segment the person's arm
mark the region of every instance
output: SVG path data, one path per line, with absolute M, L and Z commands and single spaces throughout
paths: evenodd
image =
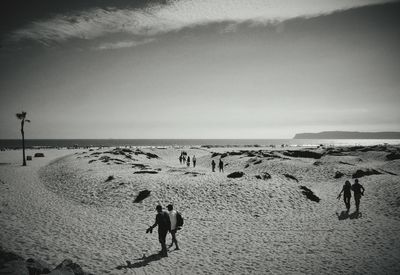
M 150 227 L 151 229 L 155 228 L 158 224 L 158 220 L 156 215 L 155 223 L 151 226 Z
M 363 195 L 364 195 L 364 191 L 365 191 L 364 187 L 361 185 L 362 192 L 360 193 Z
M 146 230 L 146 233 L 150 233 L 148 232 L 152 233 L 153 228 L 157 226 L 158 224 L 158 220 L 156 215 L 156 218 L 155 223 Z
M 338 200 L 340 198 L 342 193 L 343 193 L 344 189 L 343 187 L 341 191 L 337 197 Z

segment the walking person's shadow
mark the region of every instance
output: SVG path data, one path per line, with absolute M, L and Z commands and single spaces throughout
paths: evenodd
M 121 265 L 116 267 L 116 269 L 120 270 L 124 268 L 138 268 L 143 267 L 149 264 L 150 262 L 157 261 L 163 258 L 164 257 L 160 254 L 158 253 L 147 256 L 143 256 L 142 258 L 138 258 L 134 260 L 139 262 L 131 263 L 130 261 L 126 261 L 126 265 Z
M 362 213 L 358 211 L 354 211 L 353 213 L 349 214 L 348 211 L 341 211 L 341 213 L 336 212 L 336 214 L 339 220 L 352 219 L 357 219 L 362 217 Z

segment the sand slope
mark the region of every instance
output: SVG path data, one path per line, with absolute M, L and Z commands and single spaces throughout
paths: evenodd
M 1 192 L 0 219 L 0 240 L 3 247 L 24 257 L 40 258 L 53 266 L 66 258 L 76 261 L 85 269 L 96 274 L 223 274 L 264 273 L 283 274 L 396 274 L 400 273 L 400 217 L 399 212 L 400 200 L 400 160 L 386 160 L 387 151 L 344 151 L 337 154 L 324 155 L 319 159 L 291 157 L 278 150 L 258 152 L 261 148 L 185 148 L 191 157 L 194 153 L 197 158 L 197 168 L 182 166 L 178 160 L 180 149 L 150 149 L 128 152 L 122 152 L 109 149 L 93 150 L 44 150 L 46 157 L 29 162 L 27 167 L 20 167 L 20 151 L 0 152 L 0 167 Z M 171 251 L 168 258 L 160 258 L 154 255 L 160 249 L 156 234 L 145 234 L 146 227 L 154 222 L 154 207 L 159 202 L 165 205 L 172 202 L 185 218 L 184 229 L 179 232 L 181 251 Z M 374 169 L 383 173 L 359 178 L 367 191 L 361 203 L 362 217 L 353 214 L 353 206 L 348 217 L 340 216 L 345 204 L 335 199 L 345 180 L 359 170 Z M 222 153 L 235 150 L 253 151 L 227 155 L 224 159 L 225 173 L 211 172 L 210 164 L 212 152 Z M 301 193 L 300 185 L 308 187 L 322 200 L 318 203 L 311 201 Z M 151 196 L 138 204 L 132 203 L 137 194 L 146 189 L 151 191 Z M 244 177 L 229 180 L 226 175 L 236 171 L 244 172 Z M 267 172 L 272 178 L 263 180 L 255 177 Z M 334 178 L 336 170 L 345 175 L 339 179 Z M 155 154 L 158 158 L 149 157 L 148 153 Z M 126 265 L 127 260 L 132 262 L 131 267 Z M 284 175 L 292 175 L 297 181 Z

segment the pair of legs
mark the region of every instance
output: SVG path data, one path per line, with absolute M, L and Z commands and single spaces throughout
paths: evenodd
M 361 194 L 355 194 L 354 196 L 356 208 L 356 211 L 359 212 L 359 208 L 360 204 Z
M 175 229 L 173 230 L 171 230 L 172 241 L 170 245 L 168 246 L 170 247 L 174 246 L 172 245 L 175 244 L 176 250 L 179 250 L 178 241 L 177 243 L 176 234 L 177 230 Z
M 350 202 L 351 196 L 344 196 L 343 199 L 344 197 L 344 202 L 346 206 L 347 212 L 349 212 L 350 208 Z
M 163 256 L 167 256 L 166 238 L 168 231 L 166 230 L 162 230 L 160 231 L 160 230 L 158 231 L 159 237 L 159 241 L 161 245 L 161 253 Z

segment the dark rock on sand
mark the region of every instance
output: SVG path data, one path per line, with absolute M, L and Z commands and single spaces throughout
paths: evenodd
M 338 171 L 336 171 L 335 174 L 334 178 L 337 179 L 338 179 L 344 176 L 344 174 L 342 172 Z
M 299 180 L 295 177 L 289 174 L 284 174 L 285 177 L 296 181 L 297 183 L 298 181 Z
M 320 200 L 320 198 L 314 194 L 312 190 L 311 190 L 305 186 L 300 186 L 300 189 L 302 189 L 302 193 L 310 200 L 315 202 L 319 202 Z
M 374 175 L 378 175 L 382 174 L 382 173 L 374 169 L 368 169 L 366 170 L 357 170 L 352 176 L 352 178 L 360 178 L 365 176 Z
M 229 178 L 240 178 L 244 176 L 244 172 L 234 172 L 229 174 L 226 176 Z
M 44 153 L 36 153 L 35 152 L 34 157 L 44 157 L 45 156 Z
M 262 160 L 258 160 L 254 162 L 254 166 L 255 165 L 262 163 Z
M 300 150 L 296 151 L 287 151 L 283 152 L 283 155 L 292 157 L 305 158 L 309 158 L 320 159 L 323 155 L 323 154 L 311 151 L 303 151 Z
M 147 190 L 142 190 L 144 191 L 140 191 L 136 198 L 135 197 L 134 203 L 138 203 L 142 201 L 148 197 L 149 196 L 150 196 L 151 191 Z

